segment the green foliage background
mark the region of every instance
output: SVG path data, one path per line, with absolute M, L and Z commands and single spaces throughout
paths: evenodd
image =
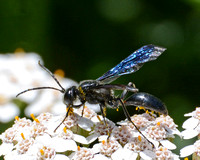
M 123 59 L 135 50 L 146 44 L 154 44 L 168 48 L 156 61 L 145 64 L 143 68 L 139 71 L 133 74 L 121 77 L 114 83 L 121 83 L 126 84 L 132 80 L 140 90 L 153 94 L 163 100 L 167 106 L 169 111 L 169 115 L 174 119 L 181 130 L 181 125 L 185 119 L 182 114 L 195 110 L 200 102 L 199 95 L 200 61 L 200 0 L 169 0 L 165 1 L 153 0 L 71 0 L 60 0 L 56 1 L 50 0 L 0 0 L 0 53 L 12 52 L 17 48 L 21 47 L 27 52 L 37 52 L 42 56 L 46 67 L 53 71 L 59 68 L 63 69 L 68 77 L 78 81 L 89 79 L 96 79 Z M 108 113 L 113 115 L 112 119 L 119 120 L 124 118 L 122 112 L 118 113 L 113 111 Z M 180 142 L 180 138 L 176 141 Z

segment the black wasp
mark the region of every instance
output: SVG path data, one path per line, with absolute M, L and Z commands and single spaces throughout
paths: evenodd
M 151 44 L 152 45 L 147 45 L 142 47 L 134 52 L 125 59 L 123 60 L 117 65 L 104 74 L 96 80 L 87 80 L 80 82 L 79 86 L 73 86 L 67 89 L 64 89 L 55 77 L 49 70 L 39 63 L 39 65 L 51 75 L 57 83 L 59 85 L 60 89 L 52 87 L 43 87 L 31 88 L 19 93 L 18 96 L 28 91 L 36 90 L 41 89 L 52 89 L 60 91 L 64 94 L 63 99 L 65 104 L 67 108 L 67 112 L 65 118 L 55 130 L 62 124 L 70 112 L 71 108 L 75 108 L 79 107 L 84 106 L 85 102 L 92 104 L 99 104 L 102 116 L 106 125 L 105 116 L 105 108 L 110 107 L 115 109 L 122 105 L 124 113 L 126 117 L 135 127 L 138 131 L 148 142 L 152 144 L 141 132 L 136 125 L 132 122 L 129 114 L 125 106 L 142 106 L 147 109 L 153 110 L 162 114 L 167 115 L 168 113 L 166 106 L 156 97 L 150 94 L 142 92 L 138 92 L 138 90 L 131 82 L 127 85 L 119 84 L 109 84 L 113 81 L 122 75 L 126 74 L 130 74 L 137 71 L 142 67 L 144 63 L 154 60 L 159 56 L 166 50 L 165 48 L 156 46 Z M 116 97 L 114 94 L 114 90 L 121 90 L 123 91 L 120 97 Z M 126 97 L 128 92 L 133 92 L 134 94 L 127 98 Z M 80 104 L 76 105 L 74 103 L 77 98 L 80 100 Z

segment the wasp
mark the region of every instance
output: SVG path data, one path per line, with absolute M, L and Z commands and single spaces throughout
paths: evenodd
M 141 106 L 145 108 L 165 115 L 169 114 L 165 105 L 161 100 L 154 96 L 148 93 L 143 92 L 139 92 L 135 86 L 131 81 L 128 85 L 118 84 L 111 84 L 113 81 L 123 75 L 128 74 L 134 73 L 142 67 L 144 63 L 155 60 L 167 49 L 162 47 L 161 47 L 150 44 L 142 47 L 131 54 L 114 67 L 108 71 L 100 77 L 95 80 L 85 80 L 80 82 L 78 86 L 73 86 L 66 89 L 62 87 L 62 86 L 53 74 L 49 70 L 39 63 L 40 66 L 51 75 L 51 76 L 56 82 L 60 88 L 48 87 L 43 87 L 31 88 L 23 91 L 17 94 L 17 96 L 29 91 L 43 89 L 51 89 L 59 91 L 63 94 L 63 101 L 67 108 L 66 116 L 63 120 L 57 127 L 55 130 L 56 131 L 59 126 L 63 123 L 68 116 L 71 109 L 74 108 L 78 108 L 82 106 L 87 102 L 91 104 L 99 104 L 101 113 L 105 124 L 106 124 L 105 118 L 106 116 L 105 110 L 107 106 L 108 107 L 115 109 L 121 106 L 126 117 L 135 127 L 138 131 L 147 141 L 153 145 L 142 133 L 139 129 L 134 123 L 131 119 L 128 111 L 126 106 Z M 121 96 L 115 96 L 114 91 L 116 90 L 121 90 L 122 92 Z M 74 104 L 77 99 L 80 99 L 80 104 Z M 126 99 L 129 92 L 134 93 Z

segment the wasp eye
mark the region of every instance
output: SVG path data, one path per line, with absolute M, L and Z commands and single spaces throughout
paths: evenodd
M 65 93 L 64 92 L 64 96 L 63 100 L 65 104 L 73 104 L 73 102 L 76 98 L 77 96 L 76 91 L 76 87 L 74 86 L 70 87 L 72 88 L 67 89 Z

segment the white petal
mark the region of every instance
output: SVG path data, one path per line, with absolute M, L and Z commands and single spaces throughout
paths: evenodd
M 105 141 L 108 139 L 108 135 L 101 135 L 103 136 L 99 136 L 98 139 L 100 142 Z
M 179 156 L 175 154 L 173 154 L 173 160 L 180 160 Z
M 193 112 L 188 113 L 184 114 L 185 117 L 193 116 Z
M 95 123 L 96 123 L 100 122 L 98 118 L 97 117 L 97 116 L 93 117 L 90 119 Z M 101 115 L 100 114 L 99 117 L 102 121 L 103 119 Z
M 88 142 L 88 144 L 92 143 L 93 142 L 98 138 L 98 134 L 95 133 L 91 135 L 86 138 Z
M 28 151 L 25 153 L 28 155 L 36 156 L 38 153 L 38 149 L 40 149 L 44 147 L 44 144 L 42 144 L 38 142 L 36 143 L 35 143 L 32 145 L 30 145 Z
M 86 103 L 85 105 L 89 108 L 95 111 L 96 112 L 100 112 L 100 108 L 99 104 L 92 104 Z
M 80 117 L 78 121 L 78 123 L 79 127 L 80 127 L 85 130 L 87 131 L 91 131 L 91 129 L 94 125 L 94 123 L 89 119 L 82 117 Z
M 125 149 L 125 154 L 122 156 L 124 156 L 124 160 L 136 160 L 138 156 L 138 153 L 128 150 Z
M 140 152 L 141 159 L 142 158 L 145 160 L 150 160 L 154 159 L 156 155 L 155 154 L 154 152 L 148 150 L 144 150 L 146 151 Z
M 103 155 L 99 154 L 95 154 L 94 156 L 95 157 L 90 160 L 110 160 L 110 159 Z
M 48 135 L 46 134 L 42 136 L 37 136 L 35 140 L 35 141 L 40 143 L 44 145 L 49 145 L 51 141 L 51 137 Z
M 17 160 L 19 157 L 19 153 L 18 155 L 17 150 L 15 150 L 6 155 L 4 157 L 5 160 Z
M 181 132 L 177 129 L 173 129 L 171 134 L 175 135 L 173 134 L 175 134 L 179 136 L 181 139 L 182 137 Z
M 193 129 L 199 124 L 199 120 L 193 117 L 192 117 L 188 119 L 183 123 L 182 128 L 187 129 Z
M 186 157 L 192 154 L 193 152 L 194 154 L 195 149 L 194 145 L 190 145 L 188 146 L 187 146 L 181 149 L 180 152 L 180 157 Z
M 74 134 L 73 137 L 74 135 L 73 139 L 77 142 L 84 144 L 89 144 L 86 138 L 85 137 L 80 135 Z
M 138 156 L 138 153 L 136 152 L 134 152 L 128 149 L 127 148 L 129 144 L 127 143 L 122 150 L 122 148 L 119 148 L 116 152 L 115 151 L 111 157 L 116 160 L 117 160 L 118 157 L 123 158 L 123 160 L 136 160 Z
M 190 139 L 195 137 L 199 134 L 198 133 L 196 130 L 192 130 L 188 129 L 189 130 L 185 130 L 181 132 L 181 134 L 183 137 L 183 139 Z
M 64 152 L 69 150 L 70 151 L 75 151 L 77 150 L 77 146 L 74 140 L 68 140 L 56 137 L 52 138 L 48 135 L 42 135 L 44 136 L 40 136 L 36 137 L 36 141 L 40 144 L 42 144 L 46 146 L 48 146 L 55 149 L 57 153 L 58 152 Z
M 54 148 L 56 151 L 57 152 L 73 151 L 76 151 L 77 150 L 77 146 L 75 142 L 76 141 L 71 140 L 67 140 L 60 138 L 54 137 L 56 138 L 52 138 L 50 147 Z
M 36 160 L 36 155 L 32 156 L 34 155 L 29 155 L 25 153 L 26 154 L 20 154 L 16 151 L 18 150 L 15 150 L 10 153 L 6 155 L 5 155 L 4 159 L 7 160 Z
M 55 155 L 54 160 L 68 160 L 70 159 L 66 156 L 61 154 L 56 154 L 56 157 Z
M 102 143 L 97 143 L 96 145 L 95 143 L 92 149 L 93 153 L 98 154 L 100 152 L 101 144 Z
M 114 152 L 111 156 L 112 160 L 124 160 L 124 154 L 125 156 L 124 149 L 123 148 L 119 148 L 118 150 Z
M 0 156 L 3 155 L 5 155 L 12 151 L 13 147 L 13 144 L 11 143 L 2 143 L 0 146 Z
M 127 121 L 121 121 L 116 123 L 119 125 L 127 125 L 128 124 Z
M 163 140 L 159 142 L 161 143 L 161 144 L 168 149 L 172 150 L 176 149 L 176 145 L 172 143 L 168 140 Z
M 158 148 L 159 146 L 159 142 L 150 138 L 147 139 L 154 144 L 155 148 Z M 150 145 L 151 145 L 151 144 L 150 143 Z
M 132 160 L 137 159 L 138 155 L 138 153 L 132 151 L 127 149 L 119 148 L 118 150 L 114 152 L 111 156 L 112 160 L 130 160 L 131 159 Z

